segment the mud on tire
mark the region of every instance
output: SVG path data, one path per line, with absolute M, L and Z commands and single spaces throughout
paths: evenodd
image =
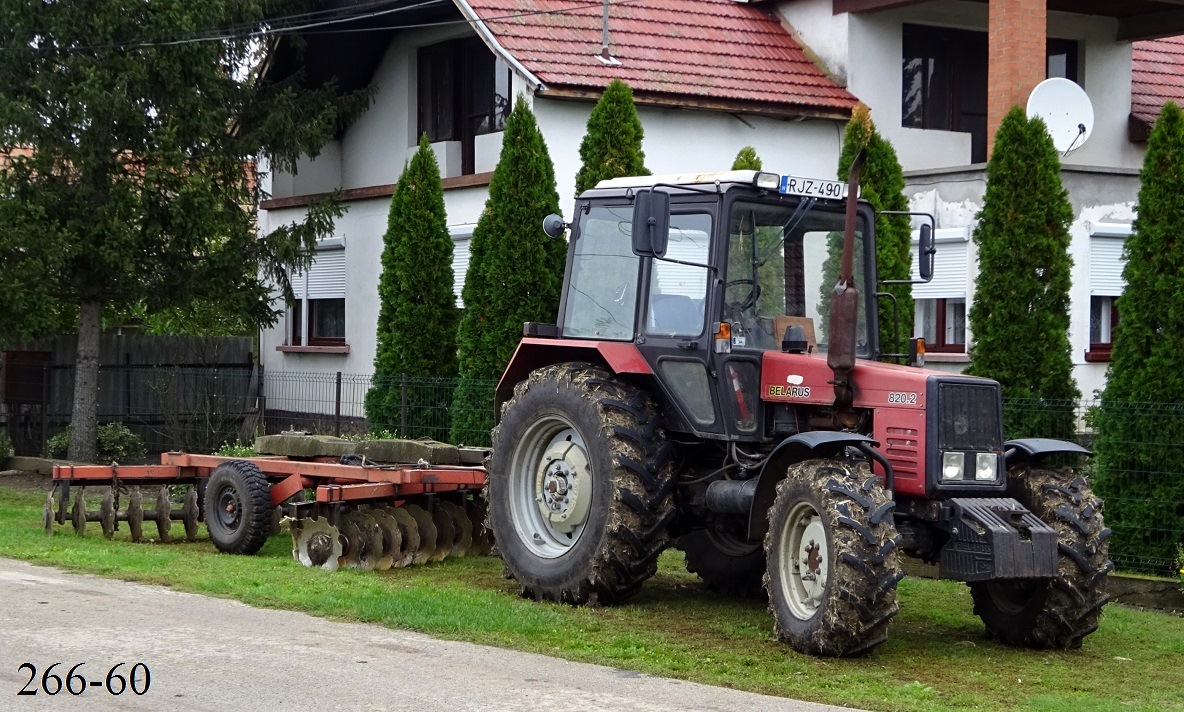
M 667 528 L 674 515 L 672 454 L 657 407 L 644 391 L 616 379 L 604 368 L 583 363 L 566 363 L 538 369 L 516 387 L 514 397 L 503 406 L 500 424 L 493 430 L 493 452 L 488 483 L 489 519 L 509 575 L 519 582 L 521 596 L 575 604 L 617 602 L 635 594 L 656 569 L 656 559 L 669 542 Z
M 1114 568 L 1108 558 L 1109 529 L 1105 527 L 1101 512 L 1102 501 L 1094 496 L 1085 478 L 1068 469 L 1054 470 L 1023 466 L 1009 472 L 1009 494 L 1057 531 L 1059 556 L 1057 575 L 1052 580 L 983 582 L 971 584 L 975 613 L 983 620 L 988 634 L 1006 644 L 1041 649 L 1079 648 L 1084 637 L 1097 629 L 1100 612 L 1109 598 L 1103 591 L 1106 575 Z
M 838 656 L 866 653 L 886 639 L 889 621 L 897 613 L 896 586 L 903 575 L 896 552 L 901 540 L 893 525 L 893 504 L 879 478 L 872 474 L 866 462 L 837 459 L 814 459 L 790 466 L 786 478 L 778 484 L 775 502 L 769 513 L 770 527 L 765 542 L 768 569 L 764 581 L 769 594 L 769 610 L 774 614 L 777 636 L 798 651 L 815 655 Z

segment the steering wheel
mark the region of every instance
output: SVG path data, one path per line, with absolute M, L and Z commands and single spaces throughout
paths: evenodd
M 612 300 L 614 304 L 623 305 L 628 291 L 628 285 L 626 282 L 622 281 L 615 286 L 612 291 L 613 296 Z
M 746 311 L 752 308 L 756 303 L 760 294 L 760 286 L 752 279 L 739 279 L 726 282 L 724 287 L 725 295 L 725 305 L 726 309 L 738 313 Z M 739 302 L 726 302 L 728 290 L 736 286 L 743 286 L 748 284 L 751 288 L 745 298 Z

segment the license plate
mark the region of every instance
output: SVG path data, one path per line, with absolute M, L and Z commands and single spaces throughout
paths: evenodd
M 783 194 L 799 195 L 803 196 L 839 200 L 844 199 L 847 194 L 847 184 L 836 180 L 829 180 L 782 175 L 779 192 Z

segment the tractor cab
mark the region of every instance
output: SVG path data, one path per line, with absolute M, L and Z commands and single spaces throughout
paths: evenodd
M 754 171 L 733 171 L 724 173 L 623 178 L 605 181 L 579 198 L 571 229 L 565 286 L 557 326 L 558 338 L 633 343 L 653 374 L 667 408 L 668 427 L 709 439 L 758 440 L 765 436 L 760 400 L 762 363 L 768 353 L 785 353 L 826 366 L 830 312 L 843 249 L 847 185 L 838 181 L 801 178 Z M 855 327 L 855 356 L 863 360 L 879 357 L 876 294 L 875 252 L 873 208 L 862 200 L 856 208 L 853 271 L 860 301 Z M 812 386 L 789 382 L 779 385 L 785 393 L 808 394 Z

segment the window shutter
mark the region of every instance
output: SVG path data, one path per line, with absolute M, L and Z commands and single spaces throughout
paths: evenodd
M 935 233 L 936 252 L 934 262 L 934 273 L 932 282 L 912 285 L 913 299 L 947 299 L 966 298 L 968 274 L 968 258 L 969 228 L 956 228 L 938 229 Z M 919 268 L 917 256 L 917 246 L 919 238 L 919 231 L 913 231 L 913 252 L 912 279 L 919 279 Z
M 326 299 L 345 298 L 345 250 L 340 250 L 318 252 L 314 263 L 309 270 L 307 277 L 307 298 L 312 299 Z
M 1090 293 L 1094 296 L 1108 296 L 1115 297 L 1123 295 L 1125 285 L 1122 274 L 1124 265 L 1123 250 L 1125 242 L 1124 238 L 1130 233 L 1130 227 L 1126 225 L 1107 225 L 1098 223 L 1091 226 L 1090 251 Z
M 453 260 L 452 264 L 453 276 L 453 289 L 458 306 L 463 307 L 462 293 L 469 265 L 471 234 L 453 235 Z

